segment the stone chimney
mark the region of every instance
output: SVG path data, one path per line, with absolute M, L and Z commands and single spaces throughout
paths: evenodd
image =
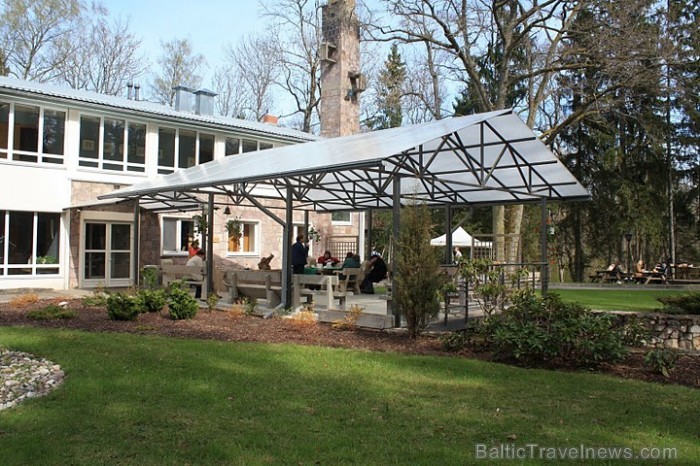
M 325 137 L 336 137 L 359 133 L 359 96 L 365 87 L 365 78 L 360 72 L 360 41 L 359 22 L 355 13 L 355 0 L 330 0 L 322 8 L 322 23 L 323 41 L 318 52 L 322 63 L 320 113 L 321 135 Z

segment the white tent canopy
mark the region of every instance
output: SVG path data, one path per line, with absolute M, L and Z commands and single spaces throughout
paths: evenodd
M 483 241 L 475 239 L 466 231 L 461 227 L 459 227 L 452 232 L 452 246 L 467 247 L 474 247 L 491 248 L 491 241 Z M 431 246 L 446 246 L 447 235 L 445 234 L 435 238 L 430 241 Z

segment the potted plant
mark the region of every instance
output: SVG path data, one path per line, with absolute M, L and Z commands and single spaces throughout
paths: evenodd
M 228 221 L 226 225 L 230 246 L 229 250 L 239 250 L 240 239 L 243 233 L 243 226 L 241 221 L 239 217 L 233 219 Z
M 308 239 L 313 241 L 318 243 L 321 239 L 321 235 L 319 231 L 317 230 L 312 226 L 311 226 L 308 231 Z

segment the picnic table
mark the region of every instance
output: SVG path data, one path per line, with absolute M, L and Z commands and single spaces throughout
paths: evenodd
M 588 276 L 592 283 L 614 283 L 618 281 L 622 281 L 628 279 L 628 273 L 612 271 L 606 269 L 604 270 L 596 270 L 594 274 Z

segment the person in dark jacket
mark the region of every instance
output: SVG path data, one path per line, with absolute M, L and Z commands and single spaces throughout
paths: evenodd
M 373 283 L 379 282 L 387 277 L 387 267 L 385 261 L 377 254 L 371 256 L 370 261 L 370 268 L 363 281 L 361 287 L 361 292 L 364 294 L 374 294 Z
M 296 237 L 297 242 L 293 244 L 291 252 L 291 257 L 293 272 L 295 274 L 304 274 L 304 268 L 307 264 L 309 248 L 308 244 L 304 244 L 305 237 L 302 233 Z

